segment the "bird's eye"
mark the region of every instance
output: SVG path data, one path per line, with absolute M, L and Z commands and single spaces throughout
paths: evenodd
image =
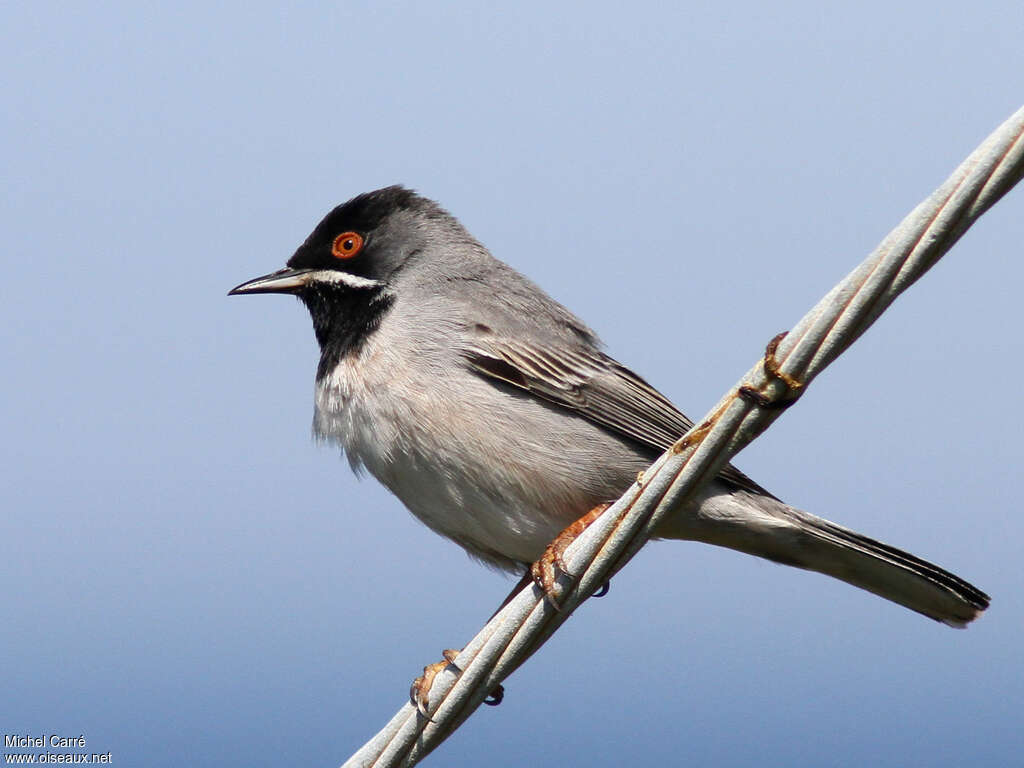
M 364 239 L 360 234 L 350 231 L 338 235 L 334 240 L 332 246 L 332 254 L 335 258 L 342 259 L 350 259 L 357 255 L 362 249 L 364 243 Z

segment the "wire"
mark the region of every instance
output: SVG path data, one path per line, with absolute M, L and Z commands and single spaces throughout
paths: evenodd
M 660 458 L 566 550 L 565 560 L 575 579 L 560 574 L 555 595 L 562 609 L 558 611 L 532 583 L 519 592 L 432 681 L 426 717 L 411 702 L 404 705 L 384 728 L 346 762 L 342 768 L 387 768 L 415 765 L 446 738 L 587 599 L 613 576 L 647 541 L 660 520 L 695 497 L 700 490 L 740 450 L 767 428 L 816 376 L 863 333 L 894 300 L 938 261 L 977 219 L 1024 176 L 1024 111 L 1022 107 L 995 131 L 956 170 L 943 185 L 916 208 L 882 241 L 872 254 L 831 291 L 787 333 L 773 339 L 764 356 L 693 429 Z

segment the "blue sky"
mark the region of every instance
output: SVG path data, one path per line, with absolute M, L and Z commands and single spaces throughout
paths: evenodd
M 5 733 L 81 735 L 120 765 L 337 765 L 388 720 L 422 666 L 471 637 L 511 585 L 425 529 L 372 480 L 357 481 L 334 451 L 309 439 L 316 347 L 305 310 L 285 298 L 226 299 L 229 287 L 280 266 L 327 209 L 359 192 L 401 181 L 440 201 L 491 249 L 585 318 L 619 357 L 697 418 L 756 360 L 768 339 L 792 324 L 1024 99 L 1021 3 L 784 4 L 526 3 L 494 11 L 475 4 L 185 4 L 6 4 L 0 15 L 4 231 L 2 442 L 0 725 Z M 990 612 L 958 633 L 835 581 L 698 544 L 652 544 L 615 581 L 608 597 L 589 603 L 508 683 L 505 703 L 479 711 L 427 765 L 624 764 L 879 766 L 1007 766 L 1024 748 L 1019 719 L 1024 702 L 1021 463 L 1019 288 L 1023 281 L 1024 193 L 1017 189 L 986 217 L 776 424 L 736 460 L 743 470 L 789 502 L 916 553 L 964 576 L 993 595 Z

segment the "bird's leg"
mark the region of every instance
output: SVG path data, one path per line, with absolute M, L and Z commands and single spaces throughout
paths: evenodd
M 525 587 L 534 581 L 533 576 L 529 568 L 512 589 L 499 607 L 489 618 L 488 622 L 504 609 Z
M 546 597 L 556 608 L 561 609 L 553 594 L 557 570 L 571 576 L 563 558 L 566 547 L 609 507 L 612 503 L 602 503 L 564 529 L 548 546 L 542 555 L 520 579 L 491 618 L 503 609 L 532 581 L 542 589 Z M 443 660 L 424 667 L 423 674 L 415 679 L 410 688 L 410 699 L 421 715 L 428 718 L 429 693 L 435 677 L 450 665 L 461 672 L 455 664 L 459 651 L 448 648 L 442 652 Z M 493 706 L 500 704 L 504 696 L 504 688 L 499 684 L 490 693 L 484 703 Z M 603 594 L 606 590 L 606 584 L 597 594 Z
M 556 581 L 556 569 L 572 577 L 563 559 L 565 550 L 573 541 L 611 505 L 611 503 L 602 503 L 592 509 L 586 514 L 565 528 L 547 547 L 539 559 L 531 565 L 530 574 L 533 580 L 556 609 L 561 608 L 553 592 Z
M 459 651 L 452 649 L 447 649 L 442 652 L 443 660 L 429 665 L 425 666 L 423 674 L 415 679 L 410 688 L 410 699 L 422 716 L 428 717 L 427 709 L 429 701 L 429 693 L 434 679 L 438 673 L 450 665 L 461 673 L 455 662 Z M 533 581 L 532 574 L 528 570 L 511 591 L 500 606 L 491 616 L 488 622 L 492 619 L 514 599 L 524 587 Z M 499 683 L 488 695 L 484 703 L 490 706 L 498 706 L 504 698 L 504 688 Z

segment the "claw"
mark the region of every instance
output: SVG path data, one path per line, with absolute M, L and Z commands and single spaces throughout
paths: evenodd
M 566 528 L 551 542 L 537 561 L 531 565 L 530 572 L 534 582 L 543 592 L 546 598 L 557 610 L 561 610 L 561 606 L 555 595 L 557 580 L 556 570 L 572 578 L 574 574 L 570 572 L 564 560 L 564 554 L 569 545 L 595 520 L 609 507 L 611 503 L 603 503 L 593 508 L 585 515 Z
M 429 720 L 428 710 L 430 689 L 437 674 L 449 666 L 453 666 L 459 651 L 451 649 L 447 649 L 441 652 L 444 660 L 425 666 L 422 674 L 413 681 L 410 688 L 410 701 L 416 706 L 418 713 Z
M 557 610 L 561 610 L 561 606 L 554 594 L 556 583 L 555 563 L 556 557 L 549 546 L 539 560 L 531 565 L 530 571 L 534 582 L 543 592 L 545 597 Z
M 488 695 L 484 700 L 484 704 L 490 706 L 497 706 L 501 704 L 504 698 L 505 692 L 502 685 L 498 684 Z

